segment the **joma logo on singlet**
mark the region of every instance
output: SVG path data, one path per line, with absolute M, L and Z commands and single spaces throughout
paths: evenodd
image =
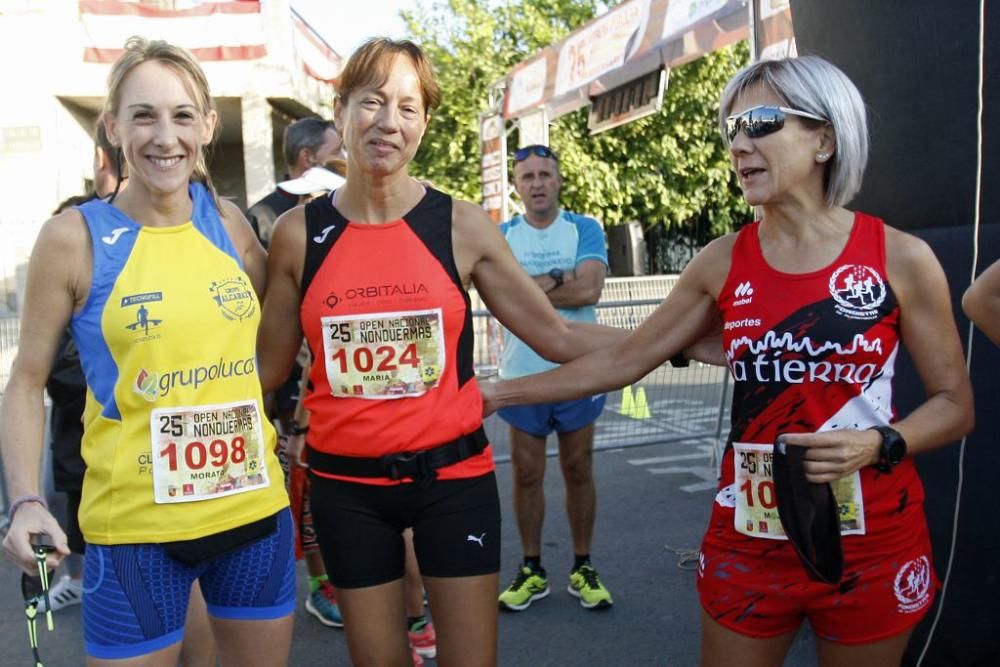
M 318 244 L 322 244 L 326 239 L 329 234 L 335 227 L 335 225 L 330 225 L 322 230 L 320 234 L 314 237 L 313 236 L 313 241 Z
M 117 242 L 121 235 L 131 230 L 127 227 L 120 227 L 112 230 L 109 235 L 101 237 L 102 242 L 108 245 L 113 245 Z

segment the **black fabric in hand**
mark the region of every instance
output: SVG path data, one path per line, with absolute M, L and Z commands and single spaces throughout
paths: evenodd
M 787 536 L 793 545 L 809 577 L 816 581 L 832 584 L 839 583 L 843 572 L 843 554 L 840 535 L 839 506 L 829 483 L 817 484 L 809 482 L 805 474 L 803 463 L 806 447 L 785 444 L 779 437 L 774 446 L 773 459 L 773 478 L 780 521 Z

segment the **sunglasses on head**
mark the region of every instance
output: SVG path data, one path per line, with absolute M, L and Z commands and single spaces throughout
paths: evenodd
M 555 151 L 546 146 L 536 144 L 524 147 L 517 150 L 514 155 L 515 162 L 520 162 L 526 159 L 531 155 L 533 155 L 544 158 L 550 158 L 555 159 L 558 163 L 559 157 Z
M 781 130 L 784 126 L 786 114 L 790 114 L 823 122 L 829 122 L 829 120 L 811 113 L 782 106 L 761 105 L 746 110 L 741 113 L 732 115 L 726 118 L 726 135 L 730 144 L 742 129 L 748 138 L 755 139 L 763 137 Z

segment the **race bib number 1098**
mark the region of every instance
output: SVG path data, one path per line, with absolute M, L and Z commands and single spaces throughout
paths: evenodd
M 204 500 L 266 487 L 269 483 L 264 457 L 264 440 L 259 409 L 255 400 L 225 404 L 155 409 L 151 413 L 150 420 L 155 503 L 172 503 Z
M 445 368 L 445 346 L 441 308 L 432 310 L 322 317 L 321 322 L 323 335 L 325 366 L 332 396 L 370 399 L 388 399 L 419 396 L 437 386 Z

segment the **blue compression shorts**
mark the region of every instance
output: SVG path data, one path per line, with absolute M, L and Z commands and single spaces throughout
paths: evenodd
M 86 654 L 99 659 L 120 659 L 146 655 L 181 641 L 193 581 L 199 580 L 209 613 L 216 618 L 242 620 L 269 620 L 285 617 L 295 609 L 295 566 L 292 523 L 289 510 L 278 512 L 275 532 L 218 557 L 195 565 L 187 565 L 169 556 L 160 544 L 87 545 L 84 572 L 83 617 Z

